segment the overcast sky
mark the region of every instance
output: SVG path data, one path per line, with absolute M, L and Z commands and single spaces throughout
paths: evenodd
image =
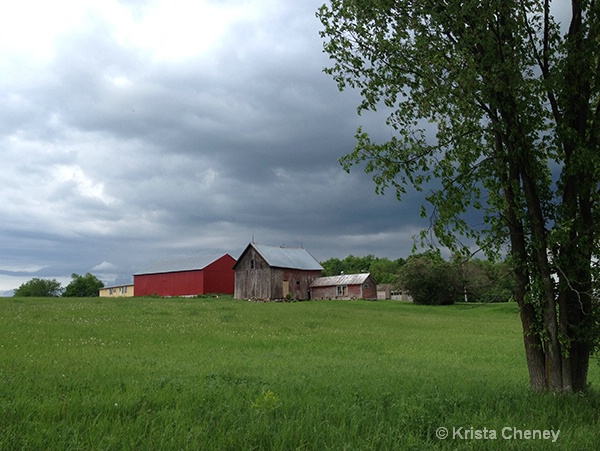
M 324 0 L 53 0 L 21 0 L 0 5 L 0 194 L 0 295 L 35 277 L 56 278 L 66 286 L 72 273 L 94 273 L 108 285 L 132 281 L 132 274 L 157 260 L 182 256 L 229 253 L 236 259 L 251 239 L 266 245 L 303 246 L 319 260 L 369 254 L 393 259 L 410 255 L 414 235 L 427 224 L 418 217 L 419 202 L 398 202 L 392 194 L 376 196 L 371 178 L 358 169 L 347 175 L 337 159 L 353 149 L 355 129 L 362 124 L 375 136 L 390 138 L 381 116 L 356 116 L 357 94 L 339 92 L 333 80 L 321 71 L 328 63 L 319 34 L 320 24 L 314 13 Z

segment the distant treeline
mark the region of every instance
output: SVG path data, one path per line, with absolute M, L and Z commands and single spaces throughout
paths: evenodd
M 395 260 L 391 260 L 387 258 L 379 258 L 371 254 L 363 257 L 358 257 L 350 255 L 342 260 L 335 257 L 321 263 L 324 269 L 323 276 L 332 276 L 341 274 L 342 272 L 346 274 L 355 274 L 369 271 L 378 284 L 389 283 L 397 283 L 401 267 L 405 265 L 406 260 L 402 258 Z
M 412 255 L 405 259 L 401 258 L 394 260 L 368 255 L 362 258 L 350 255 L 342 260 L 335 257 L 321 263 L 325 276 L 338 275 L 342 273 L 351 274 L 369 271 L 378 284 L 390 284 L 397 289 L 405 289 L 409 291 L 415 303 L 424 304 L 451 304 L 455 302 L 465 300 L 469 302 L 503 302 L 511 300 L 514 292 L 514 280 L 509 262 L 495 262 L 473 258 L 466 260 L 454 255 L 448 262 L 437 252 L 429 251 L 424 253 Z
M 83 276 L 73 273 L 71 277 L 72 279 L 66 288 L 62 288 L 61 283 L 55 279 L 48 279 L 34 278 L 22 284 L 14 290 L 14 297 L 21 297 L 95 297 L 99 295 L 99 290 L 104 287 L 104 283 L 94 275 L 88 272 Z

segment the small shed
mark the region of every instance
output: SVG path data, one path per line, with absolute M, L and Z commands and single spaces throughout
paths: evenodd
M 368 273 L 362 273 L 358 274 L 342 274 L 337 276 L 323 277 L 315 279 L 310 285 L 311 295 L 311 299 L 377 299 L 377 286 L 372 276 Z
M 303 248 L 294 248 L 271 246 L 264 245 L 251 242 L 242 253 L 234 266 L 235 274 L 235 289 L 234 298 L 239 299 L 253 299 L 266 300 L 291 299 L 304 300 L 309 299 L 309 287 L 313 280 L 321 276 L 323 268 L 311 254 Z
M 236 260 L 227 253 L 219 257 L 215 256 L 205 256 L 187 257 L 156 262 L 141 272 L 134 274 L 134 287 L 136 296 L 156 295 L 161 296 L 193 296 L 213 293 L 226 294 L 233 294 L 235 275 L 233 269 Z
M 412 301 L 412 298 L 407 290 L 394 287 L 394 284 L 387 283 L 389 284 L 381 284 L 377 285 L 377 298 L 380 299 L 410 301 Z

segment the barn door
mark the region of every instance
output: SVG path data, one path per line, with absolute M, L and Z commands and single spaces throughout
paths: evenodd
M 285 280 L 283 282 L 283 298 L 285 299 L 289 293 L 289 281 Z

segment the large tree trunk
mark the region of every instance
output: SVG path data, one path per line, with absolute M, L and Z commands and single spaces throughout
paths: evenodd
M 559 253 L 563 257 L 555 261 L 558 273 L 553 268 L 550 263 L 548 235 L 543 219 L 542 207 L 533 178 L 530 174 L 532 170 L 526 152 L 516 151 L 509 138 L 498 133 L 496 145 L 497 155 L 502 155 L 505 162 L 505 169 L 499 171 L 506 201 L 506 213 L 516 285 L 515 298 L 519 305 L 524 337 L 524 344 L 531 387 L 536 391 L 580 391 L 586 389 L 590 349 L 587 341 L 581 337 L 581 331 L 589 320 L 591 309 L 591 273 L 589 268 L 592 252 L 591 219 L 581 206 L 580 197 L 574 195 L 573 215 L 579 217 L 578 224 L 586 224 L 583 230 L 573 228 L 570 238 Z M 525 217 L 519 215 L 523 210 L 519 198 L 525 205 Z M 555 288 L 555 277 L 559 279 L 558 290 Z M 582 215 L 589 220 L 581 220 Z M 571 281 L 577 281 L 576 287 Z
M 518 263 L 515 268 L 517 284 L 517 299 L 520 304 L 526 354 L 532 389 L 569 392 L 585 390 L 591 349 L 589 333 L 593 332 L 591 262 L 593 246 L 593 219 L 586 201 L 591 195 L 586 185 L 586 171 L 579 173 L 579 183 L 572 196 L 567 194 L 563 200 L 562 210 L 571 226 L 567 239 L 559 240 L 559 252 L 555 258 L 553 271 L 549 261 L 547 234 L 542 220 L 541 207 L 535 188 L 527 172 L 528 166 L 525 161 L 520 161 L 517 168 L 512 165 L 511 174 L 522 181 L 523 193 L 527 207 L 527 229 L 514 217 L 508 221 L 516 224 L 509 226 L 513 255 Z M 526 292 L 529 284 L 529 293 L 538 295 L 538 310 L 519 291 Z M 531 238 L 529 261 L 525 235 Z M 531 264 L 531 272 L 527 273 L 522 269 Z M 539 284 L 537 290 L 530 288 L 535 283 Z M 555 279 L 559 280 L 555 290 Z
M 508 163 L 508 177 L 501 171 L 502 182 L 505 187 L 504 194 L 507 206 L 506 215 L 508 224 L 515 278 L 515 300 L 519 306 L 523 331 L 524 345 L 531 388 L 536 391 L 544 391 L 547 387 L 547 381 L 545 369 L 545 357 L 541 340 L 539 335 L 536 331 L 538 324 L 535 308 L 526 298 L 530 275 L 527 269 L 527 252 L 524 228 L 522 223 L 517 214 L 518 210 L 516 195 L 513 188 L 519 181 L 519 174 L 516 165 Z M 496 145 L 499 155 L 502 147 L 501 139 L 497 137 Z

